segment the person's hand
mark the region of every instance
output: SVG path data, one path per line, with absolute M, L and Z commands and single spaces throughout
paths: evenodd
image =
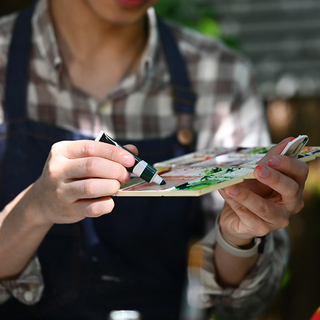
M 94 141 L 81 140 L 79 141 L 65 141 L 54 144 L 49 155 L 41 176 L 34 184 L 31 191 L 36 203 L 36 207 L 44 222 L 51 223 L 71 223 L 79 221 L 87 217 L 96 217 L 111 212 L 114 206 L 112 196 L 120 189 L 120 183 L 129 181 L 130 175 L 125 167 L 130 167 L 134 165 L 134 157 L 128 152 L 120 148 L 105 143 Z M 137 149 L 133 146 L 126 147 L 132 152 L 137 153 Z
M 291 216 L 299 212 L 304 207 L 303 196 L 303 189 L 308 173 L 308 164 L 288 156 L 279 155 L 286 145 L 293 138 L 287 138 L 277 145 L 271 148 L 270 150 L 255 169 L 254 174 L 257 180 L 246 180 L 240 184 L 228 187 L 219 191 L 226 202 L 221 214 L 220 221 L 221 229 L 224 237 L 232 243 L 239 246 L 243 246 L 249 244 L 254 237 L 263 236 L 274 230 L 287 227 Z

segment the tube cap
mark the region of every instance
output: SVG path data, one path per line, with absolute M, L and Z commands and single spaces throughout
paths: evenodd
M 150 182 L 154 182 L 158 184 L 159 185 L 164 185 L 165 183 L 165 181 L 157 174 L 155 175 L 154 176 Z

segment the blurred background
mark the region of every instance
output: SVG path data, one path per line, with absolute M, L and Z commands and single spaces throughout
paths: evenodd
M 295 136 L 306 133 L 310 138 L 309 145 L 320 146 L 320 136 L 318 132 L 320 115 L 320 1 L 316 0 L 176 0 L 161 0 L 155 8 L 159 14 L 211 36 L 219 38 L 229 46 L 250 58 L 256 71 L 261 95 L 264 101 L 273 142 L 276 143 L 289 136 Z M 304 193 L 305 207 L 300 214 L 292 217 L 289 229 L 292 245 L 292 252 L 289 266 L 284 279 L 282 289 L 274 301 L 264 313 L 254 320 L 308 320 L 320 304 L 320 159 L 309 163 L 310 172 Z M 0 0 L 0 16 L 22 8 L 33 2 L 30 0 Z

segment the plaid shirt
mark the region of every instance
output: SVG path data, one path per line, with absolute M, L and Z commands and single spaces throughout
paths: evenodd
M 48 11 L 48 0 L 40 0 L 32 20 L 33 32 L 33 45 L 27 103 L 27 116 L 32 120 L 83 133 L 95 137 L 101 129 L 117 139 L 141 140 L 147 138 L 158 138 L 167 137 L 175 133 L 177 128 L 177 119 L 172 106 L 170 91 L 170 77 L 164 54 L 160 45 L 155 15 L 152 8 L 148 10 L 149 26 L 149 34 L 148 43 L 137 71 L 122 81 L 102 100 L 73 87 L 62 71 L 63 61 L 58 48 L 50 15 Z M 246 60 L 216 40 L 174 24 L 169 23 L 187 64 L 193 88 L 197 95 L 196 110 L 194 128 L 197 134 L 197 149 L 222 146 L 231 147 L 236 145 L 249 146 L 268 145 L 270 141 L 263 107 L 260 100 L 251 68 Z M 288 249 L 287 237 L 283 230 L 274 233 L 268 237 L 266 250 L 255 267 L 237 289 L 223 289 L 215 282 L 214 257 L 214 234 L 212 230 L 201 245 L 204 253 L 205 262 L 201 269 L 201 276 L 198 280 L 197 301 L 205 307 L 213 306 L 214 310 L 233 319 L 250 318 L 265 307 L 273 297 L 280 285 L 283 272 L 287 263 Z M 0 303 L 12 296 L 27 304 L 36 303 L 40 298 L 43 286 L 39 261 L 35 258 L 16 281 L 3 281 L 0 285 Z M 3 107 L 5 76 L 8 49 L 16 14 L 0 18 L 0 124 L 4 122 Z M 209 232 L 215 219 L 215 213 L 221 209 L 222 199 L 217 193 L 201 197 L 207 216 Z

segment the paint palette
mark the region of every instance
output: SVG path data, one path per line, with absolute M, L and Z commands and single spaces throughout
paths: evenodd
M 262 159 L 272 146 L 264 147 L 246 148 L 242 147 L 234 148 L 217 148 L 195 152 L 154 164 L 160 176 L 166 181 L 166 185 L 161 186 L 154 183 L 149 183 L 137 178 L 132 179 L 126 184 L 122 186 L 115 196 L 151 196 L 198 196 L 235 184 L 242 182 L 246 179 L 255 179 L 253 172 L 258 161 Z M 300 136 L 288 143 L 282 154 L 293 156 L 302 161 L 307 162 L 315 159 L 320 156 L 320 147 L 305 147 L 308 140 L 308 136 Z

